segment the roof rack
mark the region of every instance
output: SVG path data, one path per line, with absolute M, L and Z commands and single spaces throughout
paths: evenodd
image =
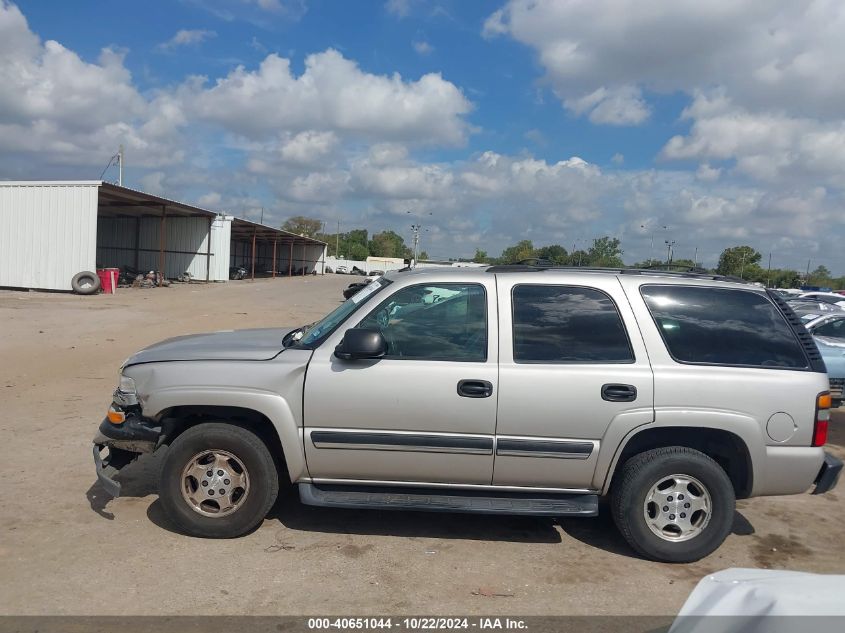
M 552 271 L 564 271 L 632 275 L 647 275 L 668 276 L 743 283 L 749 282 L 737 277 L 712 273 L 700 267 L 675 266 L 683 270 L 667 270 L 665 265 L 642 268 L 594 267 L 556 265 L 536 265 L 520 262 L 514 264 L 494 265 L 487 267 L 486 272 L 495 273 L 537 272 Z

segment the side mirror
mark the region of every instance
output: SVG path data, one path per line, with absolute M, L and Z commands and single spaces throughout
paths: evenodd
M 362 328 L 351 328 L 346 331 L 340 344 L 336 346 L 334 353 L 337 358 L 345 360 L 366 359 L 375 359 L 383 357 L 387 351 L 387 343 L 379 330 Z

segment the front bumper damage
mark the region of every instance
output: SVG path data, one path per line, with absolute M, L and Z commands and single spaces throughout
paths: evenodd
M 98 480 L 109 495 L 117 498 L 120 494 L 121 484 L 112 478 L 118 471 L 145 453 L 151 453 L 157 448 L 161 435 L 161 427 L 153 420 L 146 418 L 133 411 L 128 411 L 124 423 L 114 424 L 106 418 L 100 425 L 99 430 L 93 441 L 93 456 Z M 107 451 L 105 457 L 102 451 Z

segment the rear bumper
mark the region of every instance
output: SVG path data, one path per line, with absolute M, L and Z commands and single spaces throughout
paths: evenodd
M 812 494 L 822 494 L 832 489 L 837 485 L 843 466 L 843 461 L 828 453 L 825 453 L 824 462 L 814 483 L 815 487 Z

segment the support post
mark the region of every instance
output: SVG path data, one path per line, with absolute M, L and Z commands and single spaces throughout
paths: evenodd
M 293 250 L 294 245 L 294 241 L 291 241 L 290 245 L 289 264 L 289 277 L 293 276 L 292 275 Z
M 206 261 L 206 283 L 210 282 L 210 262 L 212 243 L 212 234 L 214 217 L 213 219 L 210 216 L 208 226 L 207 246 Z
M 302 272 L 303 276 L 305 276 L 307 271 L 306 254 L 306 245 L 304 242 L 302 246 L 303 250 L 302 263 L 303 263 Z
M 162 285 L 165 278 L 166 278 L 165 265 L 166 227 L 166 205 L 162 205 L 162 213 L 160 221 L 159 268 L 162 277 L 159 285 Z
M 252 239 L 251 267 L 251 277 L 253 282 L 255 279 L 255 273 L 256 239 L 256 233 L 255 228 Z
M 135 242 L 134 246 L 135 250 L 134 257 L 134 268 L 136 272 L 139 272 L 139 268 L 140 244 L 140 225 L 141 217 L 136 215 L 135 220 Z
M 277 238 L 274 238 L 273 247 L 273 264 L 272 277 L 274 280 L 276 276 L 277 264 Z

